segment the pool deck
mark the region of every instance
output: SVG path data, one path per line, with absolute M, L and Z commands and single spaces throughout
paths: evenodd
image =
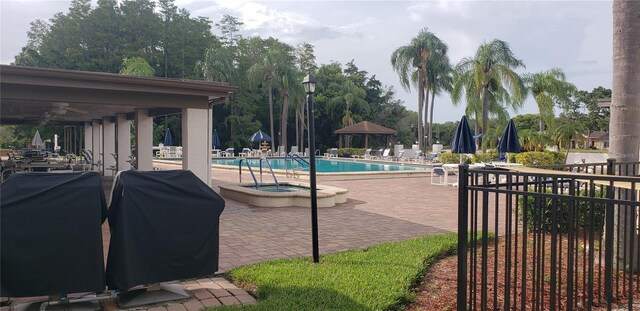
M 321 255 L 347 250 L 364 248 L 384 242 L 398 241 L 425 235 L 455 231 L 457 227 L 457 187 L 431 185 L 429 175 L 401 177 L 384 175 L 379 179 L 373 179 L 367 176 L 354 177 L 360 179 L 320 180 L 318 184 L 349 189 L 347 202 L 332 207 L 318 208 L 319 229 L 319 247 Z M 135 310 L 163 311 L 197 311 L 203 308 L 220 305 L 253 304 L 255 299 L 223 278 L 221 274 L 233 268 L 272 259 L 302 257 L 311 257 L 311 220 L 309 208 L 295 207 L 272 208 L 266 207 L 254 207 L 226 198 L 226 206 L 220 220 L 219 272 L 214 277 L 180 282 L 193 294 L 192 298 L 186 300 L 136 307 Z M 237 170 L 212 169 L 212 186 L 218 193 L 220 185 L 239 183 Z M 106 221 L 103 225 L 103 246 L 106 259 L 110 238 L 109 228 Z M 102 309 L 108 311 L 120 309 L 114 300 L 102 301 Z M 13 300 L 13 306 L 20 303 L 45 300 L 46 296 Z M 155 164 L 156 169 L 180 169 L 180 165 Z M 108 197 L 112 181 L 111 177 L 104 177 L 104 188 Z M 300 180 L 278 175 L 278 180 L 296 182 Z M 246 170 L 241 178 L 246 181 L 252 179 Z M 3 306 L 0 311 L 9 311 L 13 307 Z M 264 182 L 272 182 L 271 178 L 266 176 Z
M 334 207 L 320 208 L 318 213 L 319 227 L 319 245 L 321 254 L 333 253 L 351 249 L 359 249 L 384 242 L 397 241 L 430 234 L 457 231 L 457 187 L 431 185 L 428 175 L 415 177 L 393 177 L 381 179 L 371 179 L 365 176 L 357 180 L 321 180 L 319 184 L 349 189 L 347 202 Z M 311 241 L 310 212 L 308 208 L 283 208 L 253 207 L 227 198 L 226 207 L 220 219 L 220 272 L 224 272 L 236 267 L 276 258 L 311 257 Z M 239 179 L 237 171 L 213 169 L 212 174 L 213 189 L 219 192 L 219 185 L 237 183 Z M 162 169 L 170 169 L 176 167 L 159 164 L 155 165 Z M 251 180 L 249 173 L 245 172 L 242 177 L 243 181 Z M 278 175 L 279 180 L 298 181 Z M 271 177 L 265 176 L 264 182 L 272 182 Z

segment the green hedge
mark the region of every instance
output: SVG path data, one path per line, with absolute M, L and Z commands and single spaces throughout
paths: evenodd
M 366 148 L 339 148 L 338 151 L 338 156 L 341 157 L 349 157 L 354 155 L 363 156 L 366 150 Z
M 447 152 L 442 152 L 438 157 L 441 163 L 446 164 L 459 164 L 460 162 L 460 154 L 455 154 Z M 468 162 L 469 160 L 466 155 L 462 154 L 463 160 L 464 160 Z
M 538 198 L 531 196 L 527 196 L 526 205 L 524 195 L 517 199 L 520 207 L 519 218 L 522 223 L 526 212 L 527 219 L 526 223 L 529 231 L 534 230 L 534 224 L 543 231 L 550 232 L 554 224 L 552 215 L 554 206 L 554 200 L 549 198 Z M 578 199 L 576 199 L 574 215 L 577 224 L 577 229 L 588 229 L 590 226 L 592 214 L 593 213 L 595 232 L 600 232 L 604 224 L 605 210 L 605 204 L 601 203 L 591 203 Z M 568 198 L 556 201 L 556 220 L 555 224 L 559 232 L 566 232 L 569 226 L 569 208 L 570 200 Z M 577 197 L 601 197 L 604 190 L 596 190 L 591 196 L 586 190 L 582 190 L 574 196 Z M 551 189 L 546 189 L 543 193 L 552 193 Z
M 543 151 L 545 152 L 526 152 L 515 155 L 515 162 L 520 163 L 526 166 L 537 165 L 553 165 L 564 164 L 565 160 L 565 155 L 559 152 Z
M 476 154 L 472 155 L 471 159 L 471 163 L 489 163 L 493 161 L 495 161 L 499 159 L 499 155 L 497 152 L 493 151 L 488 151 L 488 152 L 481 154 Z

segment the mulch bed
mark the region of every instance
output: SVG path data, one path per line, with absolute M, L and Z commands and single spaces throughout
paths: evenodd
M 568 248 L 568 239 L 564 235 L 558 245 L 558 256 L 562 256 L 561 265 L 557 264 L 559 289 L 555 308 L 550 307 L 550 278 L 550 269 L 551 239 L 548 235 L 544 237 L 543 248 L 533 249 L 533 235 L 529 233 L 527 249 L 526 294 L 526 310 L 534 309 L 536 301 L 541 310 L 555 309 L 560 310 L 566 310 L 566 288 Z M 457 310 L 457 256 L 451 256 L 437 262 L 426 272 L 424 281 L 417 290 L 415 302 L 406 307 L 407 311 L 450 310 Z M 583 255 L 588 254 L 588 245 L 579 236 L 578 245 L 577 275 L 579 279 L 573 296 L 574 304 L 574 310 L 586 310 L 588 291 L 587 282 L 582 282 L 584 272 L 588 272 L 588 267 L 593 267 L 594 282 L 592 296 L 594 301 L 593 308 L 597 310 L 607 306 L 604 302 L 604 266 L 599 266 L 597 258 L 594 265 L 589 265 L 588 260 L 583 260 Z M 488 257 L 487 300 L 489 309 L 504 310 L 505 266 L 505 237 L 501 237 L 498 241 L 498 280 L 497 285 L 494 289 L 494 261 L 496 250 L 495 244 L 489 244 L 488 249 Z M 517 280 L 511 280 L 511 310 L 520 310 L 522 295 L 522 264 L 517 262 Z M 621 307 L 626 307 L 627 298 L 625 289 L 622 285 L 622 276 L 616 290 L 616 278 L 614 274 L 614 309 Z M 534 251 L 541 255 L 543 249 L 545 253 L 544 274 L 533 268 Z M 538 271 L 539 286 L 544 286 L 543 295 L 534 296 L 534 274 Z M 477 298 L 477 309 L 480 309 L 480 263 L 478 263 Z M 640 302 L 640 291 L 636 291 L 633 302 Z M 638 277 L 634 275 L 634 288 L 639 283 Z M 523 246 L 519 243 L 515 246 L 520 253 Z M 497 291 L 497 302 L 493 300 L 494 291 Z M 517 286 L 515 297 L 513 293 L 513 286 Z M 480 261 L 480 248 L 478 248 L 478 261 Z M 521 259 L 523 254 L 519 253 L 517 258 Z M 599 251 L 594 250 L 596 258 Z M 518 302 L 514 306 L 514 297 Z M 634 304 L 634 309 L 639 306 Z

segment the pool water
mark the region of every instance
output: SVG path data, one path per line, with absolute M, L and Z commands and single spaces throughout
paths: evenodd
M 256 190 L 268 192 L 292 192 L 309 191 L 309 189 L 310 188 L 287 185 L 282 185 L 278 187 L 274 185 L 269 185 L 265 186 L 261 186 L 256 189 Z M 255 186 L 244 186 L 247 188 L 254 188 L 255 190 Z
M 425 170 L 425 167 L 390 163 L 379 163 L 355 161 L 349 161 L 329 159 L 316 159 L 316 172 L 321 173 L 363 172 L 396 171 L 408 171 Z M 295 161 L 290 159 L 276 158 L 268 159 L 273 169 L 280 169 L 282 170 L 295 168 L 300 171 L 308 171 L 308 164 L 302 165 Z M 220 165 L 225 165 L 238 167 L 240 159 L 213 159 L 211 164 Z M 259 159 L 244 159 L 254 168 L 259 167 Z M 268 168 L 267 164 L 263 161 L 263 168 Z M 308 161 L 309 158 L 304 159 Z

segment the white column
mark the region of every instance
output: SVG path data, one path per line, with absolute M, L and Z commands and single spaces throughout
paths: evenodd
M 84 122 L 84 145 L 82 149 L 92 150 L 92 142 L 93 138 L 92 131 L 93 127 L 91 122 Z
M 111 119 L 111 117 L 104 117 L 102 121 L 103 127 L 102 145 L 103 155 L 102 160 L 104 168 L 104 174 L 109 174 L 112 172 L 108 169 L 111 167 L 114 167 L 116 164 L 115 158 L 111 155 L 116 153 L 115 144 L 116 139 L 115 124 Z
M 116 119 L 116 130 L 117 134 L 116 143 L 116 154 L 118 155 L 117 166 L 117 171 L 125 170 L 129 170 L 131 167 L 128 161 L 131 154 L 130 127 L 130 122 L 131 121 L 127 120 L 126 114 L 117 114 Z
M 136 109 L 136 148 L 137 170 L 144 171 L 150 171 L 153 169 L 152 150 L 153 146 L 152 131 L 153 118 L 148 116 L 147 110 L 143 109 Z
M 92 120 L 92 148 L 91 148 L 93 156 L 93 162 L 96 163 L 101 159 L 102 145 L 101 136 L 101 120 Z M 95 167 L 104 174 L 103 167 Z
M 185 108 L 182 112 L 182 159 L 183 169 L 191 171 L 208 185 L 211 185 L 211 154 L 210 150 L 211 142 L 211 130 L 210 109 L 195 109 Z

